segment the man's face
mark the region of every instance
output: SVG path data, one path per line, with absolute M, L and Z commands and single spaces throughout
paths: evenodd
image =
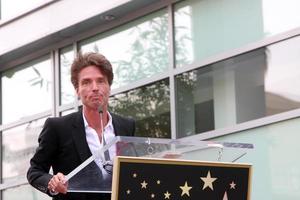
M 78 96 L 81 100 L 83 104 L 84 107 L 91 109 L 97 109 L 101 104 L 104 108 L 108 105 L 108 101 L 110 93 L 110 86 L 108 82 L 107 77 L 95 66 L 90 66 L 83 68 L 79 73 L 79 79 L 78 77 L 79 82 L 78 87 L 76 90 Z

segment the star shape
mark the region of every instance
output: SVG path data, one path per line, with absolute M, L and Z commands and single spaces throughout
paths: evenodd
M 170 199 L 171 192 L 170 194 L 167 190 L 166 193 L 164 193 L 165 198 L 163 199 Z
M 157 180 L 157 181 L 158 186 L 161 182 L 160 180 Z
M 132 178 L 136 178 L 137 176 L 137 174 L 135 172 L 132 176 L 134 177 Z
M 201 179 L 204 183 L 203 187 L 202 191 L 203 190 L 208 187 L 212 189 L 210 190 L 213 190 L 213 185 L 212 183 L 218 178 L 212 178 L 210 172 L 209 170 L 206 177 L 200 177 Z
M 230 184 L 230 189 L 235 189 L 236 184 L 235 184 L 233 180 Z
M 130 194 L 131 191 L 129 189 L 125 192 L 128 194 Z
M 154 198 L 155 196 L 156 195 L 152 193 L 151 196 L 151 198 Z
M 141 183 L 142 187 L 140 188 L 147 188 L 147 184 L 149 184 L 145 182 L 145 180 Z
M 187 183 L 187 181 L 186 181 L 184 186 L 180 186 L 180 188 L 182 191 L 181 197 L 182 196 L 185 194 L 188 196 L 190 196 L 189 191 L 189 190 L 193 188 L 191 187 L 189 187 Z

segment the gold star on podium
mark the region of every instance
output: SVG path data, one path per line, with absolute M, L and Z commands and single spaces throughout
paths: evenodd
M 212 178 L 210 172 L 209 170 L 206 177 L 200 177 L 201 179 L 204 183 L 203 187 L 202 191 L 203 190 L 207 187 L 211 188 L 212 191 L 213 189 L 213 185 L 212 183 L 218 178 Z
M 182 196 L 185 194 L 188 196 L 190 196 L 189 191 L 189 190 L 193 188 L 191 187 L 189 187 L 187 183 L 187 181 L 186 181 L 184 186 L 180 186 L 180 187 L 182 191 L 181 197 Z
M 230 184 L 230 189 L 235 189 L 236 184 L 235 184 L 233 180 Z
M 170 199 L 171 192 L 170 194 L 167 190 L 166 193 L 164 193 L 165 198 L 163 199 Z
M 142 187 L 140 188 L 147 188 L 147 184 L 149 184 L 145 182 L 145 180 L 141 183 Z

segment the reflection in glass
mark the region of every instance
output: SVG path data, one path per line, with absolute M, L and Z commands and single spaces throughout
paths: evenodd
M 264 37 L 263 21 L 262 4 L 261 0 L 257 0 L 251 1 L 243 0 L 235 2 L 226 1 L 194 0 L 188 0 L 176 4 L 174 16 L 175 18 L 175 40 L 176 62 L 177 67 L 199 61 L 224 51 L 240 47 L 244 45 L 258 40 Z
M 80 42 L 80 47 L 83 52 L 93 51 L 101 53 L 112 63 L 114 71 L 114 82 L 111 88 L 117 88 L 138 80 L 152 76 L 168 69 L 169 62 L 168 55 L 168 18 L 165 10 L 161 10 L 150 15 L 131 22 L 111 31 L 106 32 L 84 41 Z M 117 44 L 117 47 L 112 47 L 112 44 Z
M 60 52 L 60 104 L 62 105 L 74 102 L 75 98 L 75 91 L 73 86 L 71 82 L 71 75 L 70 71 L 72 62 L 73 62 L 74 56 L 74 51 L 72 47 L 72 46 L 64 48 Z
M 268 37 L 296 28 L 300 26 L 300 16 L 298 12 L 300 1 L 291 0 L 283 1 L 263 0 L 242 0 L 234 2 L 227 0 L 222 1 L 198 0 L 188 0 L 182 1 L 175 5 L 175 36 L 176 66 L 178 67 L 196 62 L 219 53 L 244 46 L 250 43 L 256 42 Z
M 2 199 L 5 200 L 18 200 L 22 199 L 29 200 L 51 200 L 51 198 L 47 195 L 33 188 L 32 186 L 28 185 L 24 185 L 20 186 L 4 190 L 3 189 L 2 195 Z
M 176 94 L 178 137 L 182 137 L 221 128 L 232 126 L 236 124 L 295 109 L 300 108 L 300 70 L 299 66 L 300 60 L 299 56 L 300 48 L 300 37 L 298 37 L 276 44 L 247 53 L 195 70 L 181 74 L 176 77 Z
M 24 179 L 25 176 L 29 167 L 29 161 L 33 155 L 38 144 L 37 141 L 45 119 L 39 119 L 39 120 L 7 130 L 2 132 L 2 172 L 3 180 L 2 178 L 3 183 L 15 180 Z
M 299 55 L 300 49 L 300 37 L 296 37 L 273 45 L 268 46 L 266 52 L 268 56 L 268 66 L 265 75 L 265 85 L 267 108 L 267 115 L 275 114 L 286 111 L 295 109 L 300 108 L 300 66 L 300 59 Z
M 170 127 L 170 106 L 169 83 L 168 79 L 166 79 L 161 81 L 139 88 L 123 93 L 115 95 L 110 98 L 110 107 L 111 112 L 125 116 L 130 116 L 136 120 L 136 136 L 151 137 L 170 138 L 171 134 Z
M 11 122 L 19 119 L 23 117 L 45 111 L 51 108 L 52 102 L 51 88 L 52 86 L 52 76 L 51 63 L 48 55 L 38 60 L 31 62 L 10 70 L 4 72 L 1 77 L 2 85 L 2 100 L 1 98 L 2 106 L 2 122 L 5 123 Z
M 245 142 L 254 144 L 254 149 L 242 158 L 241 162 L 247 163 L 251 163 L 255 172 L 252 177 L 252 188 L 251 199 L 286 200 L 291 200 L 300 199 L 300 178 L 300 160 L 296 158 L 300 149 L 299 141 L 300 137 L 299 131 L 300 129 L 300 117 L 291 119 L 248 130 L 244 130 L 233 134 L 230 134 L 217 138 L 218 142 L 228 141 L 235 142 Z

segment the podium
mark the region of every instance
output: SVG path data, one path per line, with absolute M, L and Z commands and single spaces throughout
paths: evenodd
M 243 185 L 243 191 L 245 198 L 238 197 L 238 199 L 249 199 L 249 192 L 251 172 L 251 164 L 236 163 L 244 157 L 254 148 L 252 144 L 238 143 L 220 143 L 207 141 L 163 139 L 154 138 L 132 137 L 124 137 L 118 136 L 112 141 L 104 146 L 98 151 L 97 155 L 93 155 L 66 176 L 68 183 L 68 192 L 110 193 L 112 191 L 112 199 L 129 199 L 130 195 L 141 198 L 155 199 L 155 195 L 165 195 L 158 198 L 160 199 L 169 199 L 171 194 L 174 200 L 175 194 L 189 197 L 193 193 L 196 198 L 199 192 L 207 190 L 214 190 L 212 181 L 219 184 L 223 182 L 222 178 L 228 182 L 227 187 L 234 189 L 237 184 L 239 188 Z M 143 191 L 143 189 L 150 188 L 150 179 L 156 187 L 165 184 L 171 180 L 168 185 L 176 184 L 174 191 L 169 190 L 158 193 L 147 193 L 148 196 L 137 196 L 136 191 Z M 189 179 L 195 176 L 199 183 L 192 186 Z M 223 197 L 216 199 L 228 199 L 226 191 L 220 189 Z M 176 177 L 186 178 L 186 181 L 176 182 Z M 136 186 L 132 185 L 129 189 L 129 184 L 136 184 Z M 145 180 L 138 179 L 144 177 Z M 156 177 L 152 181 L 151 177 Z M 195 191 L 198 187 L 198 193 Z M 241 179 L 237 177 L 245 177 Z M 190 194 L 188 190 L 192 190 Z M 153 182 L 156 181 L 156 186 Z

